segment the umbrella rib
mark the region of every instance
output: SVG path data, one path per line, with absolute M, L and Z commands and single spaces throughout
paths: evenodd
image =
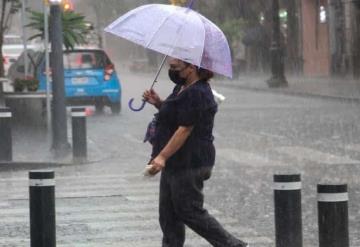
M 155 36 L 158 32 L 159 31 L 161 26 L 168 20 L 171 15 L 167 15 L 169 16 L 166 16 L 155 32 L 154 32 L 152 36 L 148 42 L 145 47 L 148 48 L 149 48 L 149 47 L 153 41 L 155 37 Z
M 202 48 L 202 54 L 201 52 L 202 56 L 201 57 L 203 58 L 205 50 L 206 38 L 206 28 L 204 28 L 204 40 L 203 43 L 204 41 Z M 205 24 L 203 19 L 200 15 L 200 19 L 202 23 L 203 22 L 204 23 L 204 27 L 205 27 Z M 201 58 L 199 65 L 199 68 L 200 66 L 201 68 L 202 60 Z
M 162 22 L 159 26 L 159 28 L 155 31 L 157 32 L 154 32 L 152 36 L 146 45 L 146 48 L 150 48 L 149 47 L 153 41 L 156 35 L 160 30 L 160 27 L 170 18 L 172 14 L 171 14 L 167 16 L 166 16 Z M 185 24 L 182 24 L 182 25 L 178 27 L 177 32 L 178 33 L 183 26 Z M 187 13 L 189 9 L 187 7 L 186 11 Z M 176 42 L 177 44 L 177 39 Z

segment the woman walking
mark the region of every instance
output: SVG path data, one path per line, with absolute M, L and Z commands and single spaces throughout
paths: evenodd
M 161 171 L 159 208 L 160 224 L 163 234 L 162 247 L 183 247 L 185 240 L 185 225 L 207 240 L 214 247 L 249 247 L 246 243 L 234 237 L 223 228 L 218 221 L 203 208 L 204 196 L 202 192 L 204 181 L 210 178 L 215 159 L 215 151 L 212 134 L 214 122 L 214 117 L 217 111 L 217 106 L 208 81 L 214 76 L 211 71 L 201 68 L 178 59 L 170 59 L 169 78 L 176 84 L 171 94 L 165 100 L 161 100 L 155 91 L 145 91 L 143 95 L 144 100 L 159 109 L 155 134 L 153 141 L 152 159 L 147 167 L 149 175 L 154 175 Z

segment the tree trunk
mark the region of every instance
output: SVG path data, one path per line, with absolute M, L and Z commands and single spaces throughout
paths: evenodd
M 346 37 L 345 30 L 345 21 L 343 1 L 339 0 L 332 0 L 329 2 L 330 14 L 330 26 L 329 30 L 330 36 L 331 58 L 331 75 L 342 75 L 344 72 L 344 56 L 346 51 L 345 48 Z
M 360 7 L 359 5 L 354 7 L 353 14 L 353 62 L 353 77 L 359 80 L 360 76 Z
M 0 66 L 0 77 L 4 77 L 5 76 L 4 63 L 2 48 L 3 44 L 3 34 L 4 33 L 0 32 L 0 59 L 1 57 Z

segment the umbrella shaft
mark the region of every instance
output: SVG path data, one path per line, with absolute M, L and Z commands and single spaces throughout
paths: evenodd
M 154 87 L 155 83 L 156 83 L 162 68 L 165 63 L 166 60 L 168 56 L 166 55 L 165 55 L 161 63 L 157 72 L 154 80 L 150 88 L 150 90 Z
M 168 56 L 169 55 L 165 55 L 160 65 L 154 80 L 150 88 L 150 90 L 152 89 L 157 81 L 158 77 L 165 62 Z M 196 0 L 189 0 L 187 6 L 187 8 L 191 9 L 195 1 Z

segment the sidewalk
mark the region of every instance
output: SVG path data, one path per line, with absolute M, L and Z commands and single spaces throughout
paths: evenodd
M 335 78 L 309 78 L 289 76 L 287 78 L 289 86 L 278 88 L 269 88 L 266 81 L 270 76 L 260 75 L 250 75 L 246 76 L 242 76 L 236 79 L 231 80 L 225 79 L 216 79 L 211 83 L 215 86 L 233 87 L 247 90 L 303 96 L 304 97 L 315 97 L 338 100 L 357 103 L 360 103 L 360 80 L 354 80 Z M 22 125 L 22 128 L 13 131 L 13 139 L 14 163 L 21 163 L 16 165 L 21 167 L 26 163 L 31 163 L 36 162 L 44 164 L 49 163 L 50 161 L 61 164 L 72 164 L 72 159 L 71 154 L 59 160 L 55 161 L 52 156 L 50 149 L 50 141 L 47 136 L 45 129 L 30 129 Z M 92 163 L 107 159 L 113 155 L 105 150 L 97 148 L 95 144 L 97 141 L 95 135 L 88 145 L 89 162 Z M 69 140 L 71 143 L 71 130 L 69 121 Z M 162 80 L 167 80 L 167 75 L 161 74 Z M 2 163 L 0 166 L 1 169 L 7 169 Z
M 230 80 L 215 81 L 214 85 L 228 86 L 251 90 L 262 91 L 266 91 L 274 93 L 290 94 L 291 95 L 307 96 L 334 99 L 349 101 L 360 102 L 360 80 L 355 80 L 339 78 L 310 78 L 291 76 L 287 76 L 288 87 L 282 88 L 269 88 L 266 82 L 270 76 L 261 75 L 251 76 L 242 76 L 236 79 Z
M 140 247 L 155 247 L 160 245 L 161 232 L 158 227 L 156 210 L 158 197 L 157 191 L 159 175 L 152 180 L 144 180 L 141 174 L 144 160 L 148 158 L 148 146 L 142 143 L 143 133 L 137 129 L 144 129 L 143 115 L 132 114 L 128 117 L 125 110 L 122 116 L 115 117 L 109 114 L 90 117 L 88 123 L 88 155 L 90 164 L 75 166 L 71 166 L 71 155 L 63 158 L 64 167 L 43 166 L 56 170 L 57 220 L 57 245 L 61 247 L 135 246 Z M 207 191 L 210 211 L 225 224 L 226 228 L 251 242 L 251 246 L 262 247 L 274 246 L 272 222 L 273 216 L 271 186 L 271 176 L 279 164 L 267 157 L 241 151 L 234 155 L 230 155 L 238 146 L 218 148 L 219 160 L 224 160 L 217 167 L 217 173 Z M 27 170 L 41 168 L 35 166 L 29 167 L 24 164 L 20 170 L 20 163 L 18 172 L 13 172 L 14 167 L 8 166 L 11 171 L 0 174 L 1 195 L 3 199 L 0 203 L 3 230 L 0 239 L 0 246 L 29 246 L 28 195 Z M 360 92 L 356 82 L 347 80 L 341 83 L 335 80 L 318 79 L 314 80 L 288 77 L 289 88 L 268 88 L 265 76 L 250 76 L 231 81 L 214 81 L 215 86 L 231 87 L 264 92 L 328 98 L 360 102 Z M 44 164 L 52 160 L 49 140 L 44 129 L 21 128 L 14 131 L 14 161 L 33 162 L 40 161 Z M 305 246 L 316 246 L 311 244 L 316 237 L 311 227 L 315 219 L 308 219 L 316 213 L 314 192 L 308 186 L 304 186 L 304 226 Z M 299 167 L 307 176 L 307 183 L 315 184 L 327 167 L 317 164 L 313 166 Z M 310 149 L 312 155 L 308 155 L 309 148 L 302 147 L 298 156 L 284 156 L 289 160 L 293 159 L 300 160 L 306 156 L 319 160 L 323 158 L 320 151 Z M 344 174 L 352 174 L 347 181 L 357 181 L 353 169 L 356 165 L 334 166 L 332 163 L 330 177 L 342 170 Z M 205 247 L 210 246 L 190 232 L 188 247 Z M 274 150 L 280 150 L 281 154 L 293 153 L 298 147 L 274 147 Z M 260 134 L 246 133 L 260 143 L 271 139 Z M 352 233 L 353 246 L 360 246 L 356 237 L 357 232 Z M 236 188 L 236 193 L 231 194 L 223 193 L 230 188 Z M 354 192 L 352 196 L 353 205 L 357 203 L 358 196 Z M 351 218 L 352 225 L 357 223 L 356 218 Z M 221 193 L 226 200 L 218 200 Z M 252 159 L 261 166 L 254 166 Z M 330 156 L 330 162 L 338 156 Z M 356 182 L 351 189 L 358 188 Z M 146 108 L 142 114 L 149 113 Z M 69 143 L 71 141 L 69 124 Z M 238 170 L 240 175 L 232 173 Z M 247 195 L 239 199 L 235 199 L 242 195 Z M 238 165 L 245 164 L 244 168 Z

